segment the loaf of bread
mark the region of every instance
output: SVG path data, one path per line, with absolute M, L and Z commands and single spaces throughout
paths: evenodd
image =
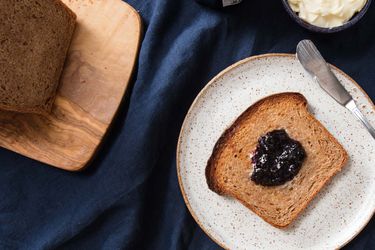
M 67 53 L 74 31 L 76 19 L 76 15 L 66 6 L 59 0 L 0 0 L 0 108 L 11 111 L 42 114 L 50 111 L 54 101 L 60 78 Z
M 306 98 L 298 93 L 280 93 L 265 98 L 257 102 L 246 110 L 233 124 L 230 128 L 225 131 L 216 144 L 206 166 L 206 178 L 208 186 L 211 190 L 221 195 L 234 197 L 266 221 L 276 227 L 286 227 L 305 209 L 308 204 L 334 175 L 342 169 L 348 159 L 348 155 L 342 146 L 308 110 Z M 301 143 L 306 153 L 306 157 L 297 175 L 291 180 L 282 185 L 274 186 L 266 186 L 258 185 L 251 180 L 250 176 L 253 170 L 251 156 L 256 148 L 259 137 L 275 129 L 285 129 L 290 136 Z

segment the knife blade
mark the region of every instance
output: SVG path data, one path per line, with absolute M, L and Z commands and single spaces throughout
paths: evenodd
M 308 40 L 301 40 L 297 46 L 296 55 L 301 64 L 308 73 L 312 76 L 314 80 L 318 82 L 322 89 L 323 89 L 340 104 L 347 108 L 349 110 L 360 120 L 370 133 L 375 140 L 375 130 L 366 118 L 361 112 L 358 108 L 353 98 L 340 82 L 337 78 L 332 71 L 330 67 L 326 62 L 312 41 Z

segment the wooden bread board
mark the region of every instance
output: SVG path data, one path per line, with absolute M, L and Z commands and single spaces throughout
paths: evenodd
M 63 0 L 63 2 L 77 14 L 77 24 L 73 40 L 68 55 L 55 103 L 51 114 L 43 116 L 0 111 L 0 146 L 55 167 L 71 171 L 81 170 L 92 159 L 109 127 L 121 103 L 130 79 L 135 64 L 141 37 L 141 19 L 137 12 L 130 6 L 120 0 Z

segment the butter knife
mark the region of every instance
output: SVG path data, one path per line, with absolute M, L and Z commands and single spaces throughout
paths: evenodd
M 375 140 L 375 130 L 366 118 L 361 112 L 358 108 L 353 98 L 352 97 L 340 82 L 331 70 L 330 66 L 326 62 L 312 41 L 308 40 L 301 40 L 297 46 L 297 50 L 296 55 L 298 59 L 304 68 L 323 89 L 340 104 L 342 105 L 352 112 L 363 124 L 369 132 Z

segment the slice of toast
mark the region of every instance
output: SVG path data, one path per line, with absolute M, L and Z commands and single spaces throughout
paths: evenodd
M 55 97 L 66 56 L 71 42 L 76 22 L 76 15 L 63 3 L 59 0 L 0 0 L 0 109 L 19 112 L 44 114 L 50 112 L 55 99 Z
M 307 107 L 307 101 L 304 96 L 298 93 L 280 93 L 265 98 L 257 102 L 240 115 L 237 119 L 222 135 L 217 142 L 209 159 L 206 168 L 206 177 L 209 188 L 220 195 L 230 196 L 235 198 L 273 226 L 281 228 L 287 226 L 306 208 L 309 203 L 332 177 L 343 168 L 349 158 L 346 151 L 321 123 L 310 114 Z M 270 187 L 255 184 L 250 178 L 253 168 L 251 161 L 251 155 L 254 151 L 259 137 L 274 129 L 285 129 L 290 137 L 300 142 L 306 151 L 306 157 L 298 174 L 290 181 L 278 186 Z

